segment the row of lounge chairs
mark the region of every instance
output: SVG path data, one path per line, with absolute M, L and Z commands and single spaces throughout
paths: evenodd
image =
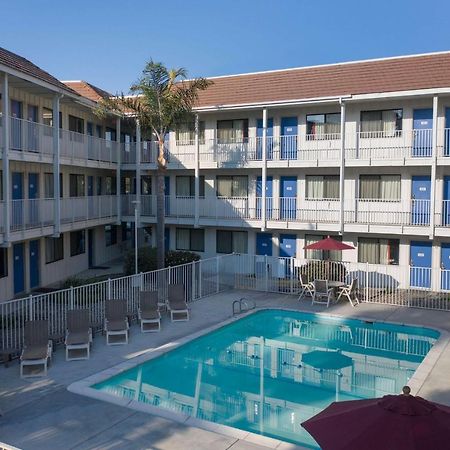
M 139 300 L 138 317 L 142 332 L 157 332 L 161 330 L 161 309 L 167 309 L 173 322 L 190 320 L 189 309 L 185 299 L 185 290 L 183 284 L 174 284 L 168 286 L 168 302 L 159 302 L 158 291 L 141 291 Z M 21 355 L 20 373 L 21 377 L 46 375 L 52 357 L 53 347 L 52 341 L 49 337 L 49 320 L 33 320 L 25 323 L 24 336 L 24 345 Z M 90 311 L 86 309 L 67 310 L 66 322 L 67 326 L 65 337 L 66 361 L 89 359 L 93 336 L 90 321 Z M 104 329 L 107 345 L 127 344 L 129 336 L 129 317 L 127 313 L 127 302 L 123 299 L 112 299 L 105 302 L 105 312 Z M 25 367 L 35 368 L 27 373 Z

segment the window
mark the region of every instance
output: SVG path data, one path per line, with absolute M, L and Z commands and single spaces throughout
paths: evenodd
M 123 177 L 121 180 L 121 193 L 124 194 L 135 194 L 136 192 L 136 178 L 127 176 L 128 177 Z
M 103 138 L 103 129 L 101 125 L 96 125 L 96 137 L 101 138 Z
M 54 180 L 53 173 L 45 173 L 44 176 L 44 198 L 48 199 L 50 198 L 54 198 Z M 60 173 L 60 196 L 62 199 L 63 195 L 63 175 L 64 174 Z
M 311 250 L 305 250 L 305 258 L 312 259 L 316 259 L 321 260 L 328 259 L 332 261 L 342 261 L 342 251 L 333 251 Z M 305 235 L 305 246 L 307 246 L 317 242 L 327 237 L 323 235 Z M 332 236 L 333 239 L 340 241 L 342 241 L 342 236 Z
M 247 197 L 248 193 L 248 176 L 217 176 L 217 186 L 216 193 L 218 197 Z
M 217 230 L 216 235 L 216 253 L 248 253 L 248 241 L 247 232 L 243 231 L 239 231 Z
M 340 113 L 331 113 L 329 114 L 320 114 L 308 115 L 306 116 L 307 128 L 307 139 L 318 139 L 322 138 L 331 139 L 336 138 L 336 139 L 340 138 L 340 125 L 341 117 Z
M 403 109 L 393 109 L 391 110 L 365 111 L 361 111 L 361 117 L 360 130 L 362 133 L 381 132 L 388 136 L 392 136 L 399 135 L 402 129 L 402 125 Z
M 358 241 L 358 262 L 365 263 L 391 265 L 398 265 L 399 261 L 399 240 L 394 239 L 359 238 Z
M 306 176 L 306 199 L 339 199 L 340 190 L 339 181 L 339 176 Z
M 7 277 L 8 275 L 8 253 L 7 248 L 0 248 L 0 278 Z
M 49 126 L 53 126 L 53 113 L 52 109 L 47 108 L 43 106 L 42 113 L 42 123 L 45 125 Z M 62 129 L 62 113 L 60 110 L 59 115 L 59 128 Z
M 144 195 L 151 195 L 152 191 L 151 186 L 151 177 L 149 176 L 142 176 L 141 181 L 141 194 Z
M 177 145 L 193 145 L 195 142 L 195 122 L 191 122 L 187 123 L 181 123 L 176 131 L 176 137 Z M 199 123 L 199 140 L 200 144 L 205 144 L 205 122 L 201 121 Z
M 75 116 L 70 115 L 68 116 L 69 120 L 69 129 L 70 131 L 83 134 L 84 132 L 84 120 Z
M 238 143 L 247 142 L 248 138 L 248 119 L 241 119 L 237 120 L 223 120 L 217 121 L 217 139 L 219 144 L 234 143 Z
M 96 195 L 102 195 L 102 177 L 100 176 L 98 176 L 96 182 Z
M 80 197 L 85 195 L 85 180 L 84 175 L 74 174 L 70 174 L 70 178 L 69 195 L 71 197 Z
M 360 187 L 359 198 L 368 200 L 375 199 L 387 201 L 400 201 L 401 177 L 400 175 L 360 175 Z
M 117 191 L 116 181 L 116 177 L 107 176 L 105 179 L 105 195 L 116 195 Z
M 45 259 L 47 264 L 61 260 L 64 258 L 64 240 L 63 235 L 59 235 L 61 236 L 57 238 L 47 237 L 45 240 Z
M 75 231 L 70 233 L 70 246 L 71 256 L 74 256 L 85 253 L 85 230 L 78 230 L 80 231 Z
M 195 176 L 176 176 L 176 197 L 191 197 L 195 196 Z M 205 192 L 205 180 L 204 176 L 200 176 L 199 181 L 199 196 L 204 198 Z
M 202 229 L 176 228 L 176 246 L 177 250 L 197 251 L 202 252 L 204 251 L 204 230 Z
M 105 130 L 105 139 L 109 141 L 116 141 L 116 130 L 108 127 L 106 127 Z
M 129 240 L 131 240 L 132 236 L 132 223 L 130 222 L 122 222 L 121 226 L 122 236 L 122 240 L 123 242 Z
M 113 245 L 117 244 L 117 227 L 114 225 L 106 225 L 105 228 L 105 244 L 107 247 Z

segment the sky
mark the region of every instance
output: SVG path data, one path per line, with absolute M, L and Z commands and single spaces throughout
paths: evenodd
M 146 62 L 150 59 L 163 62 L 169 67 L 185 67 L 190 76 L 214 76 L 348 61 L 437 51 L 450 50 L 450 0 L 444 0 L 327 0 L 90 0 L 1 0 L 2 24 L 0 28 L 0 46 L 27 58 L 61 80 L 86 80 L 112 93 L 127 92 L 130 85 L 137 80 Z

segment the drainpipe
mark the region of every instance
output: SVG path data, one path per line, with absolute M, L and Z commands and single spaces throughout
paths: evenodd
M 60 140 L 59 136 L 60 130 L 60 99 L 63 97 L 58 94 L 53 96 L 52 114 L 53 130 L 53 180 L 54 187 L 53 191 L 54 199 L 54 230 L 53 237 L 60 237 L 61 213 L 61 201 L 60 194 L 61 190 L 60 181 Z
M 266 153 L 267 145 L 267 108 L 263 108 L 263 119 L 262 123 L 263 127 L 262 134 L 262 167 L 261 198 L 261 231 L 265 231 L 267 223 L 266 220 L 266 192 L 267 170 L 267 157 Z
M 121 121 L 120 117 L 116 117 L 116 140 L 117 144 L 116 151 L 117 162 L 116 173 L 116 186 L 117 216 L 117 224 L 120 225 L 121 223 Z
M 199 116 L 197 113 L 195 116 L 195 157 L 194 180 L 194 227 L 197 228 L 199 227 L 199 186 L 200 180 L 199 169 L 200 171 L 199 164 L 199 153 L 200 147 L 199 149 L 200 144 L 199 137 Z
M 2 157 L 3 179 L 3 187 L 4 219 L 3 226 L 4 224 L 4 246 L 9 246 L 10 224 L 10 209 L 11 205 L 10 194 L 10 180 L 9 161 L 10 139 L 10 127 L 11 123 L 10 118 L 9 87 L 9 81 L 8 74 L 4 72 L 2 79 L 2 109 L 3 113 L 2 117 L 3 133 L 3 153 Z
M 344 197 L 345 167 L 345 115 L 346 109 L 344 101 L 340 98 L 339 100 L 341 112 L 341 140 L 340 177 L 340 235 L 344 235 Z
M 432 151 L 431 172 L 430 213 L 430 233 L 429 238 L 433 240 L 435 233 L 435 213 L 436 207 L 435 203 L 436 199 L 436 177 L 437 155 L 437 136 L 438 104 L 438 97 L 436 94 L 433 98 L 433 118 L 432 141 Z

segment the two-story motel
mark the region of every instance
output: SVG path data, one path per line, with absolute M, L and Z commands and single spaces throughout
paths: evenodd
M 166 248 L 196 251 L 203 256 L 234 252 L 290 257 L 322 257 L 319 252 L 304 251 L 304 246 L 330 234 L 355 246 L 355 250 L 329 255 L 334 259 L 382 265 L 394 265 L 409 271 L 409 266 L 450 270 L 450 52 L 436 53 L 211 78 L 214 84 L 201 94 L 196 107 L 196 121 L 170 133 L 167 139 L 168 169 L 166 179 Z M 117 116 L 103 121 L 93 114 L 97 101 L 107 93 L 83 81 L 61 82 L 28 61 L 5 50 L 0 50 L 2 184 L 0 214 L 0 291 L 4 300 L 52 283 L 120 255 L 131 236 L 134 211 L 137 206 L 140 226 L 154 238 L 156 203 L 155 193 L 156 145 L 140 140 L 140 133 L 128 130 Z M 410 277 L 410 286 L 450 290 L 450 278 L 436 281 L 430 277 Z

